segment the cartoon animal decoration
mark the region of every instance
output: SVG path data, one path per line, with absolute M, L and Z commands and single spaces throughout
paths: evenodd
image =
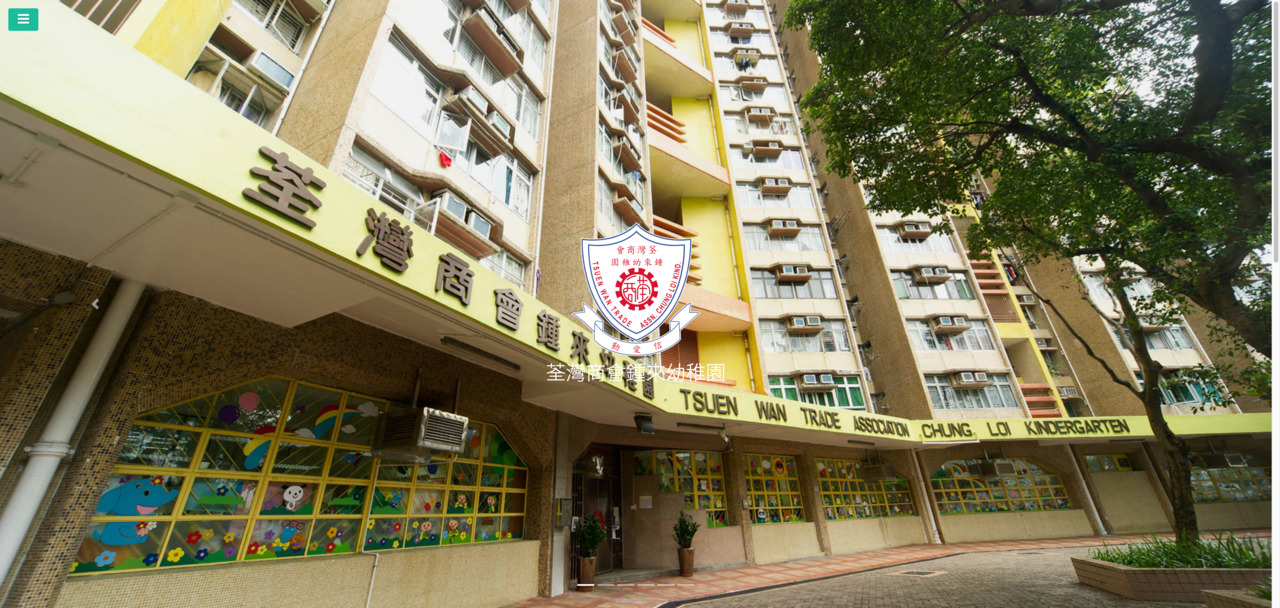
M 97 506 L 97 511 L 108 515 L 129 516 L 150 516 L 162 506 L 176 499 L 178 495 L 178 490 L 166 490 L 163 485 L 164 481 L 160 476 L 150 480 L 139 480 L 121 484 L 103 494 Z M 142 543 L 147 537 L 148 529 L 138 527 L 136 522 L 112 522 L 105 525 L 102 530 L 93 532 L 94 539 L 108 545 L 128 545 Z
M 282 495 L 285 507 L 291 512 L 296 511 L 305 494 L 305 490 L 303 486 L 297 485 L 291 485 L 283 489 Z

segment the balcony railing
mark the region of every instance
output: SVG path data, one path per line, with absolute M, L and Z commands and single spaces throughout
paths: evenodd
M 1020 383 L 1019 386 L 1024 399 L 1033 418 L 1061 417 L 1061 412 L 1058 407 L 1058 398 L 1053 394 L 1052 385 L 1040 383 Z
M 111 33 L 116 34 L 141 0 L 61 0 L 63 4 L 82 16 Z

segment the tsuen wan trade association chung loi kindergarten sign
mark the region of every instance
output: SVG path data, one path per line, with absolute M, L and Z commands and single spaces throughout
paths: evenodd
M 670 348 L 680 341 L 681 332 L 698 314 L 687 304 L 668 321 L 669 331 L 659 337 L 643 342 L 675 309 L 686 282 L 692 246 L 690 239 L 673 239 L 655 236 L 634 223 L 627 231 L 610 238 L 582 240 L 583 265 L 590 291 L 599 313 L 590 309 L 584 304 L 582 311 L 573 314 L 591 328 L 595 342 L 610 351 L 631 356 L 653 355 Z M 629 340 L 612 336 L 606 329 L 606 319 L 608 324 Z

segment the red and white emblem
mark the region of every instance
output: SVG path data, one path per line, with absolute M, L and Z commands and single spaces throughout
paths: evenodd
M 599 314 L 586 308 L 575 315 L 591 326 L 597 343 L 612 351 L 635 356 L 657 353 L 669 348 L 679 341 L 679 329 L 686 326 L 698 314 L 686 307 L 669 320 L 673 329 L 665 336 L 646 342 L 631 342 L 615 339 L 603 330 L 605 322 L 629 339 L 638 341 L 654 332 L 675 308 L 686 281 L 692 245 L 690 239 L 671 239 L 656 236 L 634 224 L 629 230 L 608 239 L 582 239 L 583 262 L 592 295 Z

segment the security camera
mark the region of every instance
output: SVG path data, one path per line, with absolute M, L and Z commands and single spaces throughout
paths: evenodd
M 634 416 L 634 422 L 637 430 L 640 434 L 647 435 L 652 435 L 655 433 L 655 429 L 652 419 L 652 415 L 647 413 L 636 413 Z

